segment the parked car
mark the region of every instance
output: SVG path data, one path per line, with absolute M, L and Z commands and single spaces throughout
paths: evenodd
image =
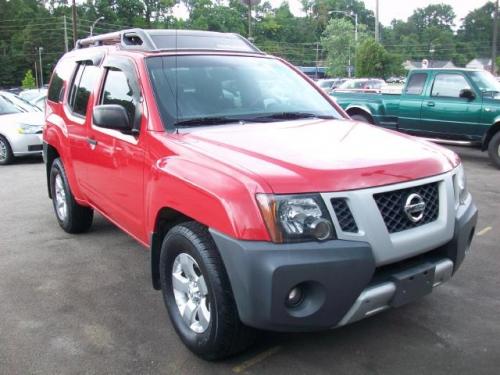
M 331 79 L 321 79 L 317 81 L 316 82 L 320 88 L 321 88 L 325 91 L 328 92 L 337 88 L 348 79 L 340 78 L 333 78 Z
M 49 87 L 44 145 L 48 189 L 59 225 L 68 233 L 82 233 L 91 227 L 94 211 L 100 212 L 151 251 L 152 286 L 162 291 L 165 305 L 176 332 L 188 348 L 205 359 L 222 358 L 248 348 L 255 336 L 254 328 L 279 331 L 311 331 L 343 326 L 391 307 L 401 306 L 427 294 L 457 272 L 471 244 L 478 213 L 466 186 L 463 167 L 457 155 L 437 145 L 350 120 L 325 92 L 280 58 L 266 55 L 241 36 L 213 32 L 133 29 L 80 40 L 58 63 Z
M 39 88 L 35 89 L 29 89 L 21 91 L 18 95 L 23 99 L 29 102 L 31 102 L 36 98 L 47 94 L 47 88 Z
M 465 143 L 479 146 L 483 151 L 488 150 L 489 156 L 494 165 L 500 168 L 500 84 L 491 73 L 481 70 L 459 69 L 426 69 L 410 71 L 403 94 L 373 94 L 353 92 L 349 93 L 336 91 L 332 94 L 339 105 L 343 107 L 352 118 L 407 133 L 432 139 L 439 142 Z
M 347 80 L 336 88 L 333 92 L 344 91 L 371 91 L 376 92 L 374 91 L 380 90 L 386 85 L 385 81 L 381 79 L 365 78 L 360 78 L 356 79 L 351 79 Z
M 18 157 L 42 154 L 42 129 L 44 121 L 43 114 L 39 111 L 34 111 L 28 112 L 23 110 L 23 108 L 16 105 L 12 102 L 7 100 L 5 96 L 0 93 L 0 165 L 5 165 L 11 163 L 15 157 Z

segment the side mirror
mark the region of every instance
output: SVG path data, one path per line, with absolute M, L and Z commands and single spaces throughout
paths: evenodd
M 471 100 L 475 99 L 476 96 L 474 92 L 470 89 L 462 89 L 459 94 L 459 97 L 462 98 L 466 99 Z
M 104 105 L 99 105 L 94 107 L 93 112 L 93 122 L 95 125 L 103 128 L 119 130 L 120 131 L 132 131 L 132 125 L 129 118 L 127 112 L 123 106 L 115 104 L 106 104 Z

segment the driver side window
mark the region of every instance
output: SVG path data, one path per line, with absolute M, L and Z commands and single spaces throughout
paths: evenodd
M 445 97 L 460 98 L 460 92 L 465 89 L 471 89 L 471 88 L 465 77 L 460 74 L 438 74 L 435 79 L 432 89 L 431 96 L 436 97 Z

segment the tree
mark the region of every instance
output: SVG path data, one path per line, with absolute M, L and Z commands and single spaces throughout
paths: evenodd
M 344 76 L 348 74 L 348 69 L 353 63 L 355 59 L 356 44 L 354 34 L 354 26 L 349 20 L 343 19 L 331 19 L 326 28 L 321 39 L 321 43 L 327 54 L 327 66 L 329 74 L 333 76 Z M 358 28 L 358 42 L 363 40 L 366 36 L 366 28 L 361 25 Z
M 35 80 L 33 76 L 32 70 L 30 69 L 31 70 L 27 70 L 23 80 L 22 81 L 22 88 L 25 89 L 31 89 L 35 88 Z
M 391 58 L 389 54 L 382 45 L 372 38 L 367 38 L 360 44 L 356 54 L 356 76 L 361 77 L 386 77 L 390 75 Z

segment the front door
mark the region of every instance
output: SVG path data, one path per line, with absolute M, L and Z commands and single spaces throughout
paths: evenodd
M 421 127 L 429 136 L 433 136 L 441 138 L 460 139 L 466 136 L 470 131 L 471 127 L 477 128 L 481 120 L 482 102 L 482 96 L 476 93 L 474 98 L 461 97 L 462 90 L 473 90 L 472 86 L 467 79 L 462 73 L 451 73 L 440 73 L 436 75 L 429 96 L 425 98 L 422 104 L 422 114 Z
M 144 230 L 144 186 L 143 181 L 144 155 L 143 140 L 145 132 L 145 126 L 141 128 L 141 94 L 137 81 L 133 61 L 121 61 L 113 63 L 112 59 L 104 62 L 105 75 L 97 105 L 118 104 L 125 108 L 136 131 L 128 134 L 115 130 L 101 128 L 92 123 L 88 133 L 89 153 L 87 174 L 92 190 L 90 196 L 94 205 L 102 212 L 128 232 L 142 240 L 147 239 Z

